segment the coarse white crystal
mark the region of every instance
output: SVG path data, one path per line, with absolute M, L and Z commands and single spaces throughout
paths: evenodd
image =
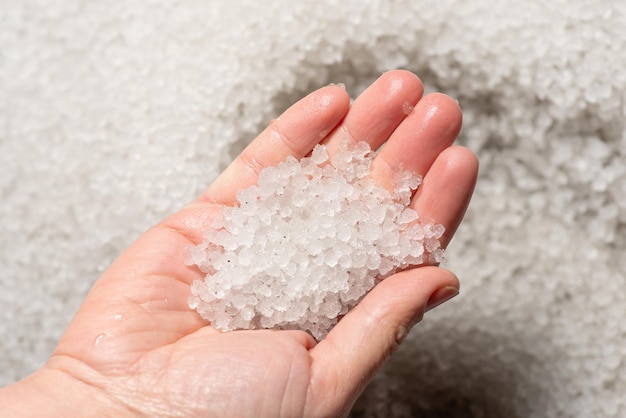
M 325 146 L 316 145 L 310 157 L 298 161 L 294 158 L 261 171 L 258 184 L 238 193 L 236 206 L 225 208 L 205 234 L 205 242 L 189 250 L 188 263 L 197 265 L 206 275 L 205 280 L 192 283 L 189 305 L 196 310 L 216 328 L 225 331 L 243 328 L 303 329 L 318 339 L 323 338 L 341 315 L 356 305 L 375 284 L 399 269 L 429 261 L 426 255 L 438 260 L 443 256 L 438 239 L 444 231 L 441 225 L 419 224 L 417 212 L 407 206 L 421 179 L 416 173 L 402 172 L 396 176 L 392 193 L 377 184 L 368 176 L 373 154 L 366 143 L 360 143 L 351 149 L 345 142 L 339 152 L 330 159 Z

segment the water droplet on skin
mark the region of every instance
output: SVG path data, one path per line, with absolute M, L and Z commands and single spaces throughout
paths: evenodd
M 403 104 L 402 109 L 404 114 L 407 115 L 408 115 L 413 111 L 414 107 L 415 106 L 411 105 L 408 101 L 405 101 Z
M 123 316 L 120 314 L 116 314 L 114 317 L 115 320 L 119 320 L 123 319 Z
M 102 340 L 105 336 L 105 334 L 99 334 L 96 339 L 95 342 L 96 345 L 98 345 Z
M 318 136 L 320 139 L 324 139 L 330 132 L 330 129 L 325 129 L 327 130 L 321 130 L 318 135 Z

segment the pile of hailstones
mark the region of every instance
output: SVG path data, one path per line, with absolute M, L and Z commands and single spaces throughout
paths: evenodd
M 349 149 L 346 145 L 330 159 L 324 145 L 317 145 L 310 156 L 299 161 L 292 157 L 275 167 L 267 168 L 260 173 L 258 184 L 238 192 L 236 206 L 225 208 L 206 233 L 204 243 L 188 248 L 187 265 L 197 265 L 207 277 L 192 284 L 189 305 L 218 330 L 271 328 L 305 330 L 317 339 L 322 339 L 336 323 L 339 317 L 355 306 L 376 283 L 400 269 L 430 261 L 439 262 L 444 255 L 439 240 L 445 230 L 442 225 L 420 223 L 418 212 L 408 207 L 413 193 L 421 182 L 421 176 L 408 172 L 399 173 L 394 181 L 394 189 L 390 191 L 376 184 L 369 174 L 373 153 L 366 143 L 362 142 Z

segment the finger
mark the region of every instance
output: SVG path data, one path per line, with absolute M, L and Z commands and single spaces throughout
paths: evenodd
M 446 247 L 457 229 L 469 204 L 475 186 L 478 173 L 478 161 L 475 155 L 468 149 L 460 146 L 454 146 L 442 151 L 426 174 L 421 185 L 413 199 L 411 206 L 417 210 L 423 220 L 442 224 L 445 228 L 444 234 L 440 240 L 442 247 Z
M 256 183 L 259 173 L 263 168 L 276 165 L 290 156 L 300 159 L 310 152 L 315 145 L 325 138 L 328 133 L 333 130 L 345 115 L 349 108 L 349 97 L 343 88 L 336 86 L 327 86 L 310 94 L 292 106 L 273 122 L 249 145 L 242 152 L 201 196 L 200 200 L 226 204 L 234 204 L 236 193 L 240 190 Z
M 325 142 L 331 155 L 339 148 L 342 142 L 347 138 L 350 145 L 365 140 L 373 150 L 377 149 L 392 133 L 407 115 L 406 111 L 414 106 L 422 96 L 424 88 L 420 79 L 412 73 L 404 70 L 393 70 L 385 73 L 380 77 L 355 100 L 343 121 Z
M 460 131 L 462 123 L 462 113 L 456 101 L 443 94 L 435 93 L 426 96 L 419 101 L 408 117 L 398 126 L 372 163 L 372 175 L 383 186 L 391 188 L 395 172 L 403 170 L 408 170 L 424 175 L 433 163 L 441 151 L 448 147 L 453 143 Z
M 348 408 L 367 384 L 375 372 L 399 345 L 413 325 L 421 319 L 425 310 L 441 303 L 446 297 L 450 298 L 458 293 L 458 279 L 449 271 L 435 267 L 428 266 L 398 273 L 382 281 L 351 311 L 336 325 L 326 338 L 310 351 L 312 359 L 312 382 L 316 383 L 311 388 L 310 399 L 313 403 L 322 400 L 326 406 L 347 404 Z M 340 388 L 340 390 L 329 390 L 329 388 Z

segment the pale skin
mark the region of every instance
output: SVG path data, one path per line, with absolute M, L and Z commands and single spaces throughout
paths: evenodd
M 331 154 L 344 138 L 367 141 L 375 150 L 388 140 L 373 162 L 372 175 L 381 185 L 390 185 L 394 171 L 401 167 L 422 173 L 425 180 L 410 204 L 425 218 L 443 224 L 447 229 L 442 244 L 447 246 L 462 218 L 475 185 L 478 168 L 476 157 L 466 148 L 452 145 L 460 130 L 462 117 L 456 101 L 442 94 L 423 95 L 422 83 L 414 74 L 404 71 L 386 72 L 350 105 L 348 94 L 339 86 L 326 86 L 306 96 L 269 125 L 195 201 L 142 234 L 108 269 L 94 285 L 68 327 L 46 365 L 28 377 L 0 390 L 0 405 L 5 416 L 67 417 L 71 416 L 284 417 L 344 417 L 375 372 L 397 348 L 413 325 L 421 320 L 425 312 L 458 294 L 459 282 L 454 274 L 436 266 L 417 266 L 381 281 L 320 343 L 302 331 L 258 330 L 218 332 L 186 305 L 191 282 L 204 276 L 194 267 L 183 264 L 183 249 L 202 240 L 202 232 L 224 205 L 233 205 L 237 191 L 255 183 L 260 169 L 282 162 L 289 154 L 299 158 L 307 155 L 318 142 L 326 143 Z

